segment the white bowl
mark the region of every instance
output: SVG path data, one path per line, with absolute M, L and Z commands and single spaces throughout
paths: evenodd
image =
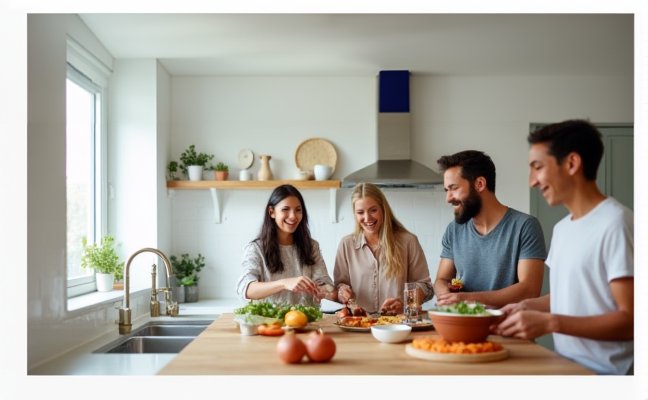
M 411 326 L 406 325 L 402 324 L 390 324 L 386 325 L 375 325 L 371 327 L 371 331 L 373 336 L 378 340 L 384 343 L 399 343 L 405 341 L 409 336 L 412 330 Z
M 258 330 L 259 324 L 255 324 L 239 323 L 240 331 L 242 335 L 251 336 L 258 335 Z
M 332 167 L 328 165 L 320 164 L 316 164 L 314 167 L 314 174 L 315 180 L 320 181 L 327 180 L 331 177 L 332 173 Z

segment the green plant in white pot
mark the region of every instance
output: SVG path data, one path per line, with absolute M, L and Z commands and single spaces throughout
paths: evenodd
M 194 258 L 190 257 L 188 253 L 183 253 L 179 258 L 173 254 L 170 258 L 174 273 L 177 280 L 178 290 L 176 294 L 179 302 L 183 302 L 183 297 L 185 302 L 194 302 L 198 301 L 198 281 L 199 279 L 198 274 L 205 265 L 205 258 L 200 253 Z
M 95 270 L 96 276 L 97 290 L 102 292 L 107 291 L 111 291 L 115 280 L 120 281 L 123 277 L 123 272 L 124 262 L 119 262 L 119 257 L 114 247 L 114 237 L 107 235 L 102 238 L 100 245 L 98 243 L 88 244 L 86 236 L 82 238 L 83 253 L 81 259 L 81 266 L 84 268 L 90 268 Z
M 195 151 L 195 145 L 191 144 L 180 156 L 181 163 L 180 168 L 189 178 L 189 180 L 196 181 L 202 180 L 202 173 L 208 162 L 213 159 L 214 155 Z

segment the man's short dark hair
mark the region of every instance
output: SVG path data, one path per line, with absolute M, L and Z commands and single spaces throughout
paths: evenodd
M 574 119 L 548 125 L 530 134 L 527 139 L 530 144 L 548 143 L 548 153 L 555 157 L 559 166 L 567 155 L 574 151 L 582 158 L 584 177 L 591 181 L 596 180 L 597 171 L 604 152 L 604 147 L 601 133 L 589 122 L 585 120 Z
M 485 177 L 487 187 L 491 192 L 495 193 L 495 183 L 496 171 L 495 166 L 491 158 L 483 152 L 474 150 L 466 150 L 450 155 L 446 155 L 439 158 L 437 162 L 443 172 L 452 167 L 461 166 L 461 176 L 472 184 L 479 177 Z

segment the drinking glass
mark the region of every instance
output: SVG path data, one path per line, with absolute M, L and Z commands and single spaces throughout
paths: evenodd
M 418 295 L 417 284 L 413 282 L 408 282 L 410 283 L 405 283 L 404 294 L 404 312 L 406 319 L 406 323 L 415 323 L 418 321 L 419 307 L 419 302 Z

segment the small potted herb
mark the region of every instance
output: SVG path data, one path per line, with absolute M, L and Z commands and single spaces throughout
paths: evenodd
M 183 172 L 188 175 L 190 180 L 194 181 L 198 181 L 202 179 L 202 172 L 209 161 L 213 159 L 214 155 L 195 151 L 195 145 L 191 144 L 181 155 L 180 158 L 181 162 L 180 167 Z
M 176 175 L 179 169 L 179 165 L 177 161 L 176 161 L 171 160 L 167 166 L 167 170 L 169 174 L 168 177 L 169 180 L 177 180 L 179 179 Z
M 229 170 L 228 165 L 227 165 L 222 162 L 218 162 L 215 166 L 211 165 L 209 169 L 214 171 L 214 176 L 216 180 L 227 180 L 228 178 L 228 174 Z
M 194 302 L 198 301 L 199 294 L 198 291 L 198 274 L 205 265 L 205 258 L 199 253 L 195 258 L 191 258 L 188 253 L 183 253 L 179 258 L 173 254 L 170 259 L 177 282 L 178 288 L 176 292 L 179 303 L 184 297 L 184 302 Z
M 124 262 L 119 262 L 119 257 L 114 247 L 114 237 L 107 235 L 102 238 L 100 245 L 98 243 L 88 244 L 86 236 L 82 238 L 83 253 L 81 259 L 81 266 L 84 268 L 91 268 L 95 270 L 96 278 L 97 290 L 103 292 L 112 290 L 114 281 L 120 281 L 123 277 L 123 272 Z

